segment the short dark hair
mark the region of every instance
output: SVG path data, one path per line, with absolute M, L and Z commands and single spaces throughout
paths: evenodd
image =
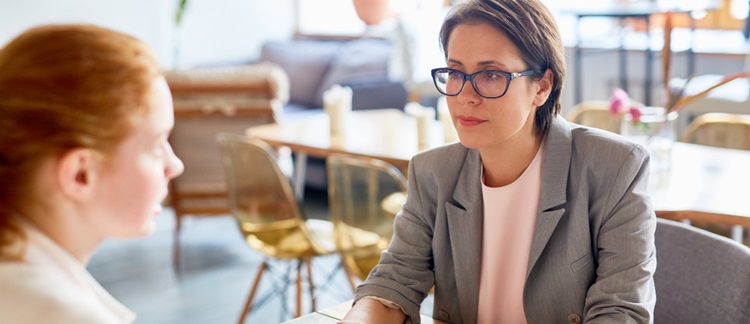
M 547 7 L 538 0 L 468 0 L 455 5 L 448 14 L 442 25 L 440 33 L 440 42 L 447 59 L 447 47 L 451 33 L 458 24 L 488 23 L 504 33 L 514 44 L 519 50 L 522 58 L 527 65 L 527 69 L 551 70 L 554 84 L 546 102 L 537 109 L 535 116 L 536 133 L 541 134 L 546 133 L 550 126 L 552 120 L 561 110 L 560 100 L 566 71 L 565 51 L 556 22 Z M 538 79 L 542 76 L 533 76 Z

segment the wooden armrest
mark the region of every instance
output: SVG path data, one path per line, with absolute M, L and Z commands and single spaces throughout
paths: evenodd
M 688 220 L 692 222 L 703 222 L 717 224 L 734 225 L 738 225 L 746 228 L 750 228 L 750 217 L 746 217 L 740 216 L 706 212 L 686 210 L 680 210 L 676 211 L 656 211 L 656 217 L 678 221 Z

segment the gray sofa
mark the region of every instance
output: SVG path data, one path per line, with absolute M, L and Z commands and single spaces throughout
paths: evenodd
M 285 70 L 289 78 L 289 101 L 284 105 L 283 119 L 290 120 L 311 114 L 323 114 L 322 93 L 335 84 L 351 87 L 353 92 L 352 103 L 352 110 L 384 108 L 396 108 L 403 109 L 407 101 L 407 92 L 402 81 L 389 80 L 389 65 L 395 52 L 395 45 L 388 40 L 373 38 L 363 38 L 350 40 L 294 39 L 283 42 L 267 42 L 262 48 L 259 61 L 276 63 Z M 306 174 L 306 184 L 307 188 L 326 189 L 327 181 L 325 162 L 321 159 L 309 158 Z

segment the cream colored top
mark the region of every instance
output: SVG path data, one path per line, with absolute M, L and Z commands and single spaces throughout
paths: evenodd
M 29 222 L 23 222 L 22 227 L 27 237 L 26 253 L 22 262 L 0 262 L 0 323 L 45 323 L 70 324 L 95 323 L 99 324 L 110 323 L 132 323 L 135 319 L 135 315 L 112 297 L 87 271 L 83 264 L 45 235 Z
M 523 292 L 534 229 L 539 207 L 541 188 L 542 163 L 544 152 L 544 142 L 538 152 L 523 174 L 514 182 L 506 186 L 494 188 L 482 184 L 484 208 L 480 282 L 478 305 L 478 323 L 527 323 L 523 306 Z

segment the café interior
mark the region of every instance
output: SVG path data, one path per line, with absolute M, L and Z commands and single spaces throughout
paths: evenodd
M 438 40 L 439 27 L 453 0 L 218 0 L 54 1 L 0 2 L 0 45 L 30 26 L 48 23 L 92 23 L 129 33 L 146 41 L 156 50 L 173 94 L 176 125 L 169 141 L 186 166 L 184 174 L 173 180 L 154 234 L 143 239 L 106 241 L 90 261 L 87 269 L 116 298 L 138 315 L 137 323 L 335 323 L 350 306 L 357 284 L 363 281 L 389 243 L 393 223 L 406 199 L 409 159 L 420 152 L 458 141 L 444 97 L 436 89 L 429 70 L 446 65 Z M 565 44 L 568 72 L 562 94 L 562 115 L 571 122 L 616 133 L 642 144 L 651 153 L 649 189 L 656 216 L 708 234 L 699 237 L 656 228 L 657 255 L 666 257 L 656 273 L 657 297 L 656 323 L 674 323 L 686 302 L 723 312 L 715 303 L 733 311 L 750 295 L 750 270 L 738 266 L 750 264 L 750 41 L 750 2 L 742 0 L 609 0 L 593 2 L 580 0 L 542 0 L 554 14 Z M 717 281 L 745 288 L 738 295 L 709 300 L 708 295 L 722 295 Z M 422 306 L 423 321 L 431 322 L 432 308 L 430 296 Z M 631 111 L 616 111 L 615 104 L 639 107 L 637 123 Z M 710 273 L 688 270 L 696 264 L 714 263 Z M 750 308 L 737 311 L 749 319 Z

